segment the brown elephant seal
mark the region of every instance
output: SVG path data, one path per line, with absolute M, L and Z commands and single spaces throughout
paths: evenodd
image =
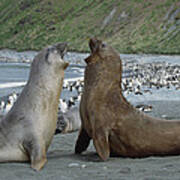
M 180 121 L 172 120 L 162 120 L 151 117 L 137 110 L 131 105 L 127 101 L 123 95 L 121 86 L 122 66 L 119 54 L 111 47 L 99 40 L 95 39 L 91 39 L 89 43 L 91 54 L 86 60 L 87 66 L 85 72 L 85 82 L 84 89 L 80 105 L 80 113 L 82 124 L 78 139 L 77 140 L 75 148 L 75 153 L 80 153 L 86 150 L 92 137 L 93 143 L 98 154 L 102 160 L 106 160 L 111 154 L 126 157 L 145 157 L 153 155 L 157 155 L 161 156 L 168 155 L 175 155 L 180 154 Z
M 36 170 L 40 170 L 45 164 L 47 160 L 46 157 L 46 153 L 54 134 L 56 128 L 58 107 L 59 99 L 63 83 L 64 75 L 64 71 L 69 64 L 62 59 L 67 47 L 66 43 L 60 43 L 53 46 L 43 49 L 34 59 L 32 63 L 31 68 L 29 79 L 22 92 L 7 115 L 2 118 L 0 122 L 0 162 L 19 162 L 30 161 L 32 168 Z

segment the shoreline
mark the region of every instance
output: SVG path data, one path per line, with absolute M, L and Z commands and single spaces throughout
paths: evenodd
M 180 54 L 170 54 L 172 55 L 164 54 L 121 54 L 120 52 L 120 56 L 123 61 L 128 61 L 135 60 L 139 63 L 143 63 L 141 62 L 142 60 L 146 63 L 147 62 L 157 62 L 157 59 L 159 56 L 160 58 L 158 61 L 159 62 L 165 61 L 167 62 L 180 64 Z M 34 57 L 38 52 L 39 51 L 30 51 L 32 50 L 22 51 L 20 52 L 15 50 L 7 49 L 0 49 L 0 62 L 9 63 L 13 62 L 16 63 L 31 63 Z M 85 65 L 84 61 L 83 60 L 89 55 L 88 51 L 87 53 L 82 52 L 68 51 L 66 55 L 65 56 L 65 60 L 73 64 L 81 64 Z M 171 58 L 176 59 L 174 60 L 170 60 Z
M 178 53 L 164 53 L 160 52 L 156 53 L 147 53 L 137 52 L 131 51 L 133 52 L 126 53 L 120 52 L 120 54 L 124 54 L 137 55 L 148 55 L 152 56 L 156 55 L 154 56 L 158 55 L 173 56 L 180 56 L 180 52 Z M 6 47 L 0 47 L 0 51 L 4 50 L 8 50 L 13 51 L 20 53 L 27 52 L 38 52 L 43 48 L 35 49 L 18 49 Z M 91 52 L 88 50 L 84 50 L 80 51 L 73 49 L 69 49 L 68 52 L 73 53 L 85 54 L 89 54 Z

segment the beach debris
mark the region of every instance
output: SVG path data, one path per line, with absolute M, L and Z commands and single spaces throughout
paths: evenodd
M 69 169 L 70 168 L 74 168 L 78 167 L 82 168 L 82 169 L 87 167 L 87 165 L 85 164 L 81 164 L 81 165 L 78 163 L 72 163 L 68 164 Z
M 81 167 L 82 168 L 86 168 L 87 167 L 86 164 L 82 164 Z
M 80 167 L 80 164 L 78 163 L 72 163 L 68 164 L 68 166 L 69 168 Z

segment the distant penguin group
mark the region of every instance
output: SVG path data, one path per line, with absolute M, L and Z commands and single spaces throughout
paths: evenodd
M 2 100 L 0 102 L 0 117 L 3 116 L 9 112 L 9 111 L 12 107 L 15 102 L 16 101 L 19 94 L 14 92 L 12 93 L 6 97 L 2 98 Z

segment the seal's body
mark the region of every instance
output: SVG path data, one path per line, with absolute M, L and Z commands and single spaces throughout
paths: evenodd
M 89 45 L 92 53 L 86 60 L 87 66 L 85 72 L 85 82 L 84 89 L 80 104 L 80 113 L 82 124 L 78 139 L 76 143 L 75 152 L 80 153 L 84 151 L 88 146 L 91 139 L 92 139 L 97 152 L 101 159 L 106 160 L 110 154 L 127 157 L 144 157 L 152 155 L 171 155 L 180 154 L 180 121 L 164 120 L 153 118 L 135 109 L 125 98 L 122 93 L 121 83 L 122 67 L 121 61 L 118 53 L 111 47 L 99 40 L 95 39 L 91 39 Z
M 66 112 L 65 113 L 61 112 L 60 111 L 60 115 L 58 115 L 58 119 L 57 128 L 55 134 L 64 133 L 68 133 L 76 131 L 80 129 L 81 125 L 81 121 L 79 113 L 79 108 L 75 106 L 76 107 L 74 107 L 70 109 Z
M 13 106 L 6 116 L 4 116 L 0 122 L 0 162 L 8 162 L 15 161 L 19 162 L 24 161 L 31 161 L 31 167 L 39 171 L 44 165 L 46 161 L 46 153 L 54 134 L 56 128 L 58 107 L 59 97 L 61 92 L 64 76 L 64 70 L 68 65 L 68 63 L 64 62 L 62 58 L 66 50 L 67 45 L 64 43 L 60 43 L 42 50 L 34 59 L 32 63 L 31 68 L 29 79 L 27 83 L 22 92 Z

